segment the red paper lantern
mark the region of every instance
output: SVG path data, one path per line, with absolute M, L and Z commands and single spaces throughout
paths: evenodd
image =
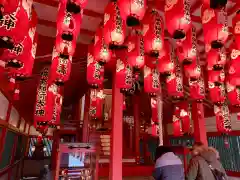
M 68 41 L 76 41 L 80 30 L 80 26 L 82 19 L 82 12 L 77 14 L 75 14 L 68 12 L 67 11 L 66 7 L 69 1 L 67 3 L 67 0 L 64 0 L 59 3 L 59 6 L 57 18 L 57 36 L 59 35 L 63 40 Z
M 62 102 L 63 98 L 61 94 L 57 93 L 54 99 L 55 100 L 54 103 L 52 118 L 50 122 L 48 123 L 49 127 L 55 128 L 60 125 L 60 117 L 62 106 Z
M 90 106 L 89 113 L 92 119 L 100 119 L 102 116 L 102 99 L 104 98 L 103 91 L 102 89 L 92 89 L 91 92 L 90 99 L 91 97 L 90 102 Z
M 224 70 L 219 71 L 215 71 L 211 70 L 213 71 L 208 71 L 208 81 L 215 84 L 216 85 L 224 83 L 225 79 L 225 74 Z
M 123 44 L 126 34 L 126 25 L 124 21 L 122 19 L 120 14 L 120 10 L 118 6 L 117 2 L 110 2 L 107 6 L 105 10 L 104 17 L 104 25 L 103 29 L 104 33 L 104 39 L 106 44 L 108 44 L 110 49 L 113 48 L 115 48 L 115 46 L 119 46 Z
M 235 18 L 234 16 L 232 20 L 233 29 L 233 33 L 235 37 L 235 41 L 236 43 L 237 49 L 240 49 L 240 11 L 237 11 L 236 16 L 235 14 Z
M 180 102 L 175 104 L 175 108 L 174 115 L 181 120 L 182 128 L 182 132 L 185 133 L 189 133 L 190 131 L 190 119 L 191 115 L 189 110 L 189 106 L 188 102 L 184 101 L 182 102 Z
M 173 135 L 177 137 L 182 136 L 182 125 L 180 119 L 174 115 L 173 116 Z
M 166 0 L 165 9 L 165 20 L 168 31 L 174 39 L 184 39 L 187 33 L 190 29 L 192 27 L 191 18 L 191 13 L 190 11 L 191 5 L 190 1 L 180 0 Z
M 218 106 L 214 105 L 214 112 L 216 116 L 216 123 L 217 129 L 218 131 L 223 133 L 227 133 L 231 131 L 231 123 L 229 109 L 227 104 L 226 103 L 221 106 Z
M 116 60 L 117 58 L 116 67 L 116 84 L 117 88 L 120 88 L 121 92 L 124 93 L 128 91 L 128 90 L 132 88 L 133 82 L 133 73 L 132 69 L 127 60 L 126 53 L 126 51 L 124 50 L 120 50 L 116 51 Z
M 197 28 L 193 27 L 187 32 L 185 39 L 178 40 L 177 42 L 178 48 L 177 46 L 177 51 L 178 59 L 181 65 L 182 64 L 186 65 L 193 63 L 197 61 L 197 36 L 196 29 Z
M 204 5 L 201 8 L 202 16 L 202 20 L 205 43 L 208 44 L 210 44 L 212 48 L 219 48 L 223 47 L 226 42 L 228 38 L 229 33 L 228 28 L 227 12 L 226 12 L 225 8 L 217 9 L 212 9 L 208 6 Z
M 166 80 L 166 84 L 167 90 L 170 96 L 172 96 L 172 97 L 177 99 L 182 98 L 183 98 L 184 94 L 183 85 L 183 79 L 180 65 L 176 65 L 176 69 L 174 73 L 172 73 L 168 76 L 167 76 Z
M 14 48 L 14 44 L 17 44 L 23 41 L 24 37 L 27 35 L 29 28 L 30 17 L 31 13 L 32 5 L 31 3 L 21 3 L 15 10 L 15 11 L 8 14 L 5 14 L 1 20 L 0 21 L 0 48 L 6 48 L 10 49 Z
M 236 107 L 240 107 L 240 89 L 235 87 L 235 86 L 231 84 L 228 82 L 226 84 L 227 93 L 229 102 L 230 102 L 230 104 Z
M 19 0 L 0 0 L 0 19 L 2 19 L 4 14 L 8 14 L 14 12 L 17 8 L 19 5 Z
M 157 57 L 162 50 L 164 45 L 164 22 L 161 16 L 157 10 L 153 9 L 152 8 L 152 12 L 148 11 L 145 16 L 142 23 L 143 25 L 144 46 L 144 48 L 146 53 Z
M 112 52 L 108 47 L 104 40 L 103 31 L 104 30 L 100 27 L 96 32 L 94 40 L 94 59 L 99 62 L 99 63 L 104 64 L 110 61 L 112 56 Z
M 37 123 L 37 124 L 46 125 L 51 118 L 52 113 L 50 112 L 52 107 L 52 100 L 53 93 L 50 93 L 48 89 L 48 82 L 49 70 L 48 68 L 44 68 L 41 73 L 41 78 L 38 85 L 37 92 L 35 108 L 34 121 L 38 122 Z
M 173 48 L 168 40 L 165 40 L 164 43 L 164 48 L 159 55 L 158 60 L 157 66 L 160 73 L 164 74 L 169 75 L 174 72 L 175 66 L 175 52 L 174 48 Z
M 92 88 L 96 88 L 100 87 L 103 83 L 104 79 L 104 66 L 100 65 L 97 61 L 96 62 L 93 56 L 93 46 L 91 45 L 89 45 L 88 51 L 87 68 L 87 79 L 88 83 L 91 87 Z
M 192 64 L 186 65 L 183 67 L 184 69 L 185 76 L 189 78 L 191 82 L 192 81 L 195 81 L 200 78 L 201 74 L 201 67 L 197 61 L 193 61 L 195 62 L 190 63 Z
M 64 56 L 64 58 L 70 58 L 67 56 L 73 56 L 75 52 L 76 44 L 76 40 L 71 41 L 63 40 L 61 36 L 61 34 L 57 34 L 56 38 L 55 51 L 62 56 Z
M 205 97 L 205 87 L 203 78 L 200 78 L 195 81 L 191 81 L 189 78 L 190 97 L 193 99 L 198 101 L 202 101 Z
M 229 63 L 228 71 L 229 77 L 229 81 L 232 85 L 239 86 L 240 86 L 240 68 L 239 64 L 240 60 L 240 49 L 239 51 L 236 47 L 236 42 L 235 45 L 235 46 L 232 47 L 231 52 L 231 59 Z
M 51 67 L 50 80 L 51 83 L 56 83 L 56 85 L 61 86 L 63 86 L 65 82 L 69 80 L 71 71 L 72 59 L 71 55 L 70 57 L 66 59 L 61 57 L 62 56 L 56 56 L 52 61 Z
M 160 90 L 160 79 L 159 75 L 160 75 L 157 69 L 155 68 L 151 68 L 146 65 L 144 67 L 144 90 L 145 92 L 150 94 L 151 95 L 155 96 Z
M 126 41 L 126 43 L 128 47 L 128 51 L 127 55 L 129 64 L 135 69 L 140 69 L 144 66 L 145 62 L 144 45 L 143 37 L 142 36 L 138 30 L 132 30 L 131 34 L 128 37 Z
M 133 0 L 119 0 L 118 3 L 119 6 L 122 19 L 127 23 L 127 26 L 136 26 L 140 25 L 140 21 L 143 19 L 146 9 L 147 5 L 147 1 L 145 0 L 131 1 Z
M 225 48 L 220 48 L 222 49 L 212 49 L 208 52 L 207 53 L 207 69 L 210 70 L 222 70 L 224 67 L 226 63 L 227 59 Z
M 88 1 L 86 0 L 63 0 L 64 3 L 66 3 L 66 7 L 67 11 L 73 13 L 73 14 L 77 14 L 81 12 L 81 10 L 85 8 L 87 4 Z
M 32 45 L 32 41 L 30 37 L 31 36 L 25 36 L 25 37 L 22 42 L 19 43 L 14 45 L 15 46 L 11 49 L 5 49 L 1 57 L 2 60 L 6 62 L 6 66 L 4 67 L 17 70 L 23 67 L 24 67 L 24 65 L 28 63 L 29 59 L 31 56 Z
M 225 102 L 226 97 L 225 88 L 224 84 L 217 84 L 217 86 L 214 82 L 210 82 L 209 80 L 208 84 L 209 90 L 209 95 L 211 100 L 214 104 L 221 105 Z

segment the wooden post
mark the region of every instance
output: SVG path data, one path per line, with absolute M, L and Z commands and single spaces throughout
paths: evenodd
M 123 108 L 122 110 L 123 104 L 123 96 L 120 92 L 120 89 L 117 88 L 116 83 L 116 72 L 113 73 L 112 93 L 112 124 L 111 141 L 111 145 L 110 164 L 110 180 L 122 180 L 122 155 L 123 141 L 122 143 L 123 137 L 123 118 L 122 114 Z

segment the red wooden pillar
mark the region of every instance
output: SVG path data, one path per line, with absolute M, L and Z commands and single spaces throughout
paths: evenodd
M 204 115 L 204 107 L 203 103 L 193 102 L 192 105 L 192 115 L 194 126 L 194 137 L 195 141 L 204 143 L 206 146 L 208 143 L 207 138 L 207 134 L 206 129 Z
M 90 94 L 88 91 L 85 96 L 85 101 L 84 112 L 83 127 L 83 134 L 82 138 L 83 137 L 82 141 L 85 142 L 89 141 L 88 140 L 89 124 L 89 114 L 90 98 Z
M 123 104 L 123 96 L 120 92 L 120 91 L 121 90 L 116 87 L 116 78 L 115 71 L 113 75 L 112 90 L 112 122 L 111 141 L 111 146 L 110 165 L 110 180 L 122 180 L 122 155 L 123 141 L 122 143 L 123 137 L 123 117 L 122 113 L 123 109 L 122 110 Z
M 141 163 L 140 162 L 140 120 L 139 103 L 139 96 L 134 96 L 133 98 L 134 106 L 133 104 L 134 108 L 133 106 L 134 112 L 134 119 L 135 135 L 135 159 L 137 164 Z

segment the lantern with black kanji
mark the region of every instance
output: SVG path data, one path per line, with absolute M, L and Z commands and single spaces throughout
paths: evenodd
M 162 50 L 157 58 L 159 63 L 157 63 L 157 67 L 160 73 L 163 74 L 167 75 L 167 76 L 174 72 L 175 66 L 175 52 L 174 48 L 173 48 L 168 40 L 164 40 L 164 46 L 163 50 Z
M 235 40 L 237 49 L 240 49 L 240 13 L 239 9 L 236 13 L 235 17 L 233 17 L 232 21 L 233 29 L 233 33 L 235 37 Z
M 227 95 L 228 99 L 231 105 L 235 106 L 236 107 L 240 107 L 240 89 L 237 87 L 233 85 L 228 82 L 226 83 Z
M 66 7 L 67 11 L 71 13 L 76 14 L 80 13 L 81 11 L 82 10 L 86 7 L 88 0 L 62 0 L 66 2 Z
M 173 135 L 177 137 L 178 137 L 182 136 L 183 132 L 182 131 L 182 124 L 180 118 L 178 118 L 174 113 L 172 121 L 173 131 Z M 176 109 L 179 110 L 177 108 L 179 107 L 175 107 L 175 111 Z
M 100 119 L 102 116 L 102 102 L 104 97 L 103 92 L 103 90 L 101 89 L 93 89 L 91 90 L 90 101 L 90 107 L 89 112 L 90 116 L 93 120 Z
M 239 86 L 240 86 L 240 65 L 239 67 L 240 59 L 240 51 L 236 46 L 237 42 L 235 42 L 233 46 L 231 48 L 231 59 L 228 65 L 228 71 L 229 81 L 232 85 Z
M 16 44 L 21 43 L 26 35 L 27 35 L 29 29 L 30 15 L 29 9 L 26 8 L 28 7 L 22 6 L 21 5 L 17 7 L 15 11 L 10 13 L 11 14 L 4 14 L 3 18 L 0 21 L 0 48 L 14 49 L 14 44 Z M 27 9 L 28 11 L 24 10 Z
M 214 111 L 216 118 L 216 122 L 217 130 L 222 133 L 229 133 L 231 130 L 231 125 L 230 114 L 229 109 L 227 103 L 222 104 L 224 105 L 218 106 L 214 105 Z
M 60 116 L 62 108 L 62 102 L 63 98 L 61 94 L 60 93 L 56 93 L 54 100 L 54 104 L 53 109 L 52 119 L 48 122 L 49 127 L 55 128 L 60 125 Z
M 187 33 L 190 29 L 192 26 L 191 17 L 191 13 L 190 11 L 191 5 L 190 1 L 186 0 L 166 0 L 165 7 L 165 20 L 167 29 L 171 36 L 175 39 L 183 39 L 185 38 Z
M 59 33 L 56 37 L 55 49 L 57 53 L 61 55 L 60 56 L 65 58 L 69 58 L 69 56 L 73 56 L 75 52 L 76 44 L 76 40 L 69 41 L 65 40 L 62 39 L 60 34 Z
M 59 37 L 66 41 L 76 41 L 80 30 L 80 27 L 82 19 L 82 13 L 75 14 L 71 13 L 66 10 L 66 6 L 69 1 L 67 3 L 67 0 L 63 0 L 59 3 L 59 7 L 57 17 L 57 36 L 61 36 Z
M 127 38 L 125 43 L 126 43 L 128 50 L 128 51 L 127 55 L 129 64 L 133 67 L 135 71 L 137 71 L 142 68 L 143 68 L 145 62 L 144 45 L 144 41 L 140 31 L 136 29 L 137 30 L 133 29 L 130 34 Z
M 150 10 L 152 11 L 147 11 L 147 12 L 144 17 L 142 24 L 143 28 L 144 44 L 144 48 L 146 53 L 152 56 L 158 56 L 162 49 L 163 49 L 164 43 L 164 22 L 161 16 L 157 10 L 155 9 Z
M 217 105 L 222 105 L 225 101 L 226 97 L 225 86 L 223 83 L 217 84 L 213 82 L 208 81 L 209 95 L 212 102 Z
M 152 68 L 146 65 L 144 67 L 144 91 L 152 96 L 157 96 L 155 95 L 159 92 L 160 88 L 160 75 L 157 69 L 156 68 Z
M 133 0 L 135 1 L 129 0 L 119 0 L 118 3 L 119 6 L 122 19 L 127 23 L 127 26 L 136 26 L 140 25 L 140 22 L 143 18 L 146 10 L 147 4 L 147 0 Z
M 63 86 L 65 82 L 69 80 L 71 71 L 72 59 L 72 58 L 70 55 L 69 58 L 65 58 L 60 56 L 56 56 L 52 61 L 51 68 L 50 79 L 50 83 L 54 83 L 59 86 Z
M 194 100 L 199 101 L 201 102 L 205 97 L 205 88 L 204 81 L 202 77 L 201 77 L 197 79 L 196 78 L 193 82 L 189 77 L 188 81 L 189 79 L 189 87 L 190 97 Z
M 200 78 L 201 74 L 201 66 L 197 63 L 199 62 L 195 61 L 190 64 L 186 65 L 183 67 L 185 76 L 189 78 L 190 81 L 196 81 Z
M 91 88 L 96 88 L 100 87 L 103 83 L 104 77 L 104 66 L 100 65 L 94 58 L 93 53 L 93 45 L 89 45 L 88 50 L 87 68 L 87 81 Z
M 99 27 L 96 32 L 94 40 L 94 59 L 102 65 L 110 61 L 112 56 L 112 52 L 109 48 L 107 44 L 105 42 L 103 32 L 103 28 L 101 27 Z
M 182 132 L 185 133 L 189 133 L 190 131 L 191 124 L 190 122 L 191 114 L 189 110 L 189 103 L 186 101 L 181 101 L 183 102 L 179 102 L 175 104 L 175 109 L 176 107 L 174 114 L 176 116 L 181 120 L 182 128 Z
M 117 2 L 110 2 L 107 6 L 105 10 L 104 17 L 104 25 L 103 29 L 104 33 L 104 39 L 106 44 L 108 44 L 110 49 L 115 49 L 123 44 L 124 42 L 125 37 L 126 33 L 126 25 L 124 21 L 122 20 L 119 7 L 118 6 Z
M 222 48 L 226 42 L 228 38 L 229 33 L 228 28 L 227 12 L 226 12 L 225 8 L 217 9 L 212 9 L 208 6 L 204 5 L 201 7 L 202 17 L 203 31 L 205 43 L 211 45 L 211 47 L 215 49 Z
M 212 49 L 208 52 L 207 53 L 207 69 L 210 70 L 217 70 L 215 71 L 221 70 L 223 69 L 226 63 L 227 59 L 225 48 L 221 48 L 219 49 Z
M 126 93 L 132 88 L 133 82 L 133 72 L 132 68 L 129 64 L 127 60 L 126 54 L 126 50 L 120 50 L 116 51 L 116 85 L 120 90 L 122 93 Z
M 17 8 L 19 5 L 19 0 L 0 0 L 0 19 L 2 19 L 4 14 L 8 14 L 14 12 Z
M 48 121 L 48 120 L 52 117 L 48 115 L 51 114 L 47 111 L 53 107 L 48 106 L 48 103 L 51 103 L 51 101 L 47 101 L 47 98 L 50 99 L 50 97 L 47 97 L 48 93 L 48 82 L 49 70 L 48 68 L 44 68 L 41 72 L 41 77 L 38 85 L 36 99 L 34 115 L 34 121 L 37 122 L 38 125 L 47 125 Z
M 211 70 L 212 71 L 208 71 L 208 82 L 215 83 L 213 84 L 217 86 L 223 84 L 225 80 L 225 74 L 224 70 L 219 71 L 215 71 Z
M 186 38 L 181 40 L 178 40 L 177 43 L 177 51 L 178 59 L 180 63 L 180 64 L 187 65 L 193 63 L 197 61 L 197 36 L 196 29 L 197 28 L 193 27 L 186 33 Z
M 167 75 L 166 81 L 166 85 L 167 89 L 169 95 L 173 97 L 175 99 L 182 99 L 184 96 L 183 82 L 183 78 L 180 65 L 177 64 L 175 68 L 175 72 L 171 73 L 168 77 Z

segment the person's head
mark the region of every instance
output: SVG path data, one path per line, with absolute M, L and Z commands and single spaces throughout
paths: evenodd
M 209 147 L 208 150 L 215 153 L 218 160 L 220 159 L 220 155 L 218 151 L 214 148 L 213 147 Z
M 195 142 L 192 149 L 192 155 L 194 156 L 198 155 L 202 152 L 207 150 L 207 146 L 206 146 L 201 142 Z
M 169 152 L 173 152 L 171 148 L 172 147 L 164 146 L 158 146 L 156 149 L 155 157 L 155 161 L 164 154 Z

